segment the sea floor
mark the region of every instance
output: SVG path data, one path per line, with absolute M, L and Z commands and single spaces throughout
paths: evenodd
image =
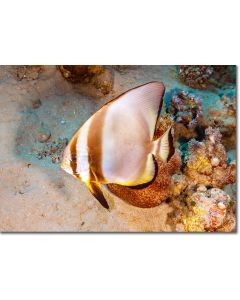
M 128 89 L 150 81 L 156 80 L 164 82 L 167 92 L 174 88 L 189 89 L 176 79 L 175 66 L 137 66 L 120 71 L 114 70 L 114 82 L 113 91 L 105 96 L 95 89 L 81 87 L 65 80 L 56 66 L 43 66 L 40 71 L 37 67 L 29 73 L 24 72 L 16 66 L 0 66 L 0 220 L 0 231 L 13 232 L 132 232 L 171 232 L 172 228 L 166 222 L 169 213 L 172 209 L 166 202 L 157 207 L 145 209 L 134 207 L 113 196 L 109 196 L 110 200 L 110 211 L 103 208 L 90 193 L 84 184 L 60 169 L 59 160 L 60 155 L 65 146 L 66 139 L 70 139 L 75 131 L 95 112 L 105 103 Z M 209 106 L 213 106 L 219 98 L 219 94 L 209 91 L 198 90 L 198 94 L 204 98 L 203 109 L 207 110 Z

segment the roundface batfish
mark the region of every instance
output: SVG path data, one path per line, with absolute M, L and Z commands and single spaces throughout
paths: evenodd
M 103 194 L 101 185 L 112 183 L 127 186 L 136 186 L 150 182 L 154 179 L 157 171 L 154 157 L 158 156 L 162 161 L 167 162 L 174 152 L 173 144 L 173 140 L 170 126 L 166 131 L 159 139 L 154 140 L 154 134 L 157 120 L 161 110 L 165 88 L 162 82 L 151 82 L 129 90 L 106 104 L 87 120 L 84 124 L 75 134 L 65 149 L 61 166 L 66 172 L 83 181 L 94 196 L 105 208 L 109 208 L 108 204 Z

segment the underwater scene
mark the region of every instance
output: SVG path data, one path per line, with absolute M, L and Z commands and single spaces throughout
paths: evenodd
M 140 65 L 63 65 L 59 66 L 41 65 L 20 65 L 16 66 L 0 66 L 0 133 L 1 141 L 0 152 L 0 232 L 211 232 L 236 232 L 237 217 L 236 156 L 236 128 L 237 124 L 236 111 L 236 65 L 166 65 L 162 66 Z

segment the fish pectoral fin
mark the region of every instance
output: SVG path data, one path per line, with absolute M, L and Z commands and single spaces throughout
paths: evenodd
M 174 153 L 173 138 L 171 131 L 171 127 L 172 129 L 171 125 L 167 130 L 160 138 L 153 142 L 153 149 L 152 153 L 157 157 L 160 157 L 163 162 L 168 162 L 171 157 Z
M 92 182 L 89 181 L 85 183 L 92 194 L 100 203 L 104 208 L 109 209 L 109 206 L 107 201 L 103 194 L 100 183 L 98 182 Z

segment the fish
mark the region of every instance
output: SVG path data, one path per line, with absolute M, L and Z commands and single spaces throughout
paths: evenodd
M 104 105 L 83 124 L 76 132 L 65 149 L 61 165 L 62 169 L 76 178 L 84 182 L 92 194 L 101 204 L 104 208 L 109 209 L 109 205 L 103 193 L 102 185 L 112 184 L 111 183 L 130 187 L 134 187 L 146 184 L 154 180 L 157 171 L 157 167 L 155 161 L 156 157 L 166 163 L 174 153 L 173 142 L 172 127 L 170 126 L 160 138 L 154 140 L 155 127 L 162 108 L 165 85 L 161 82 L 153 81 L 134 88 L 127 91 Z

